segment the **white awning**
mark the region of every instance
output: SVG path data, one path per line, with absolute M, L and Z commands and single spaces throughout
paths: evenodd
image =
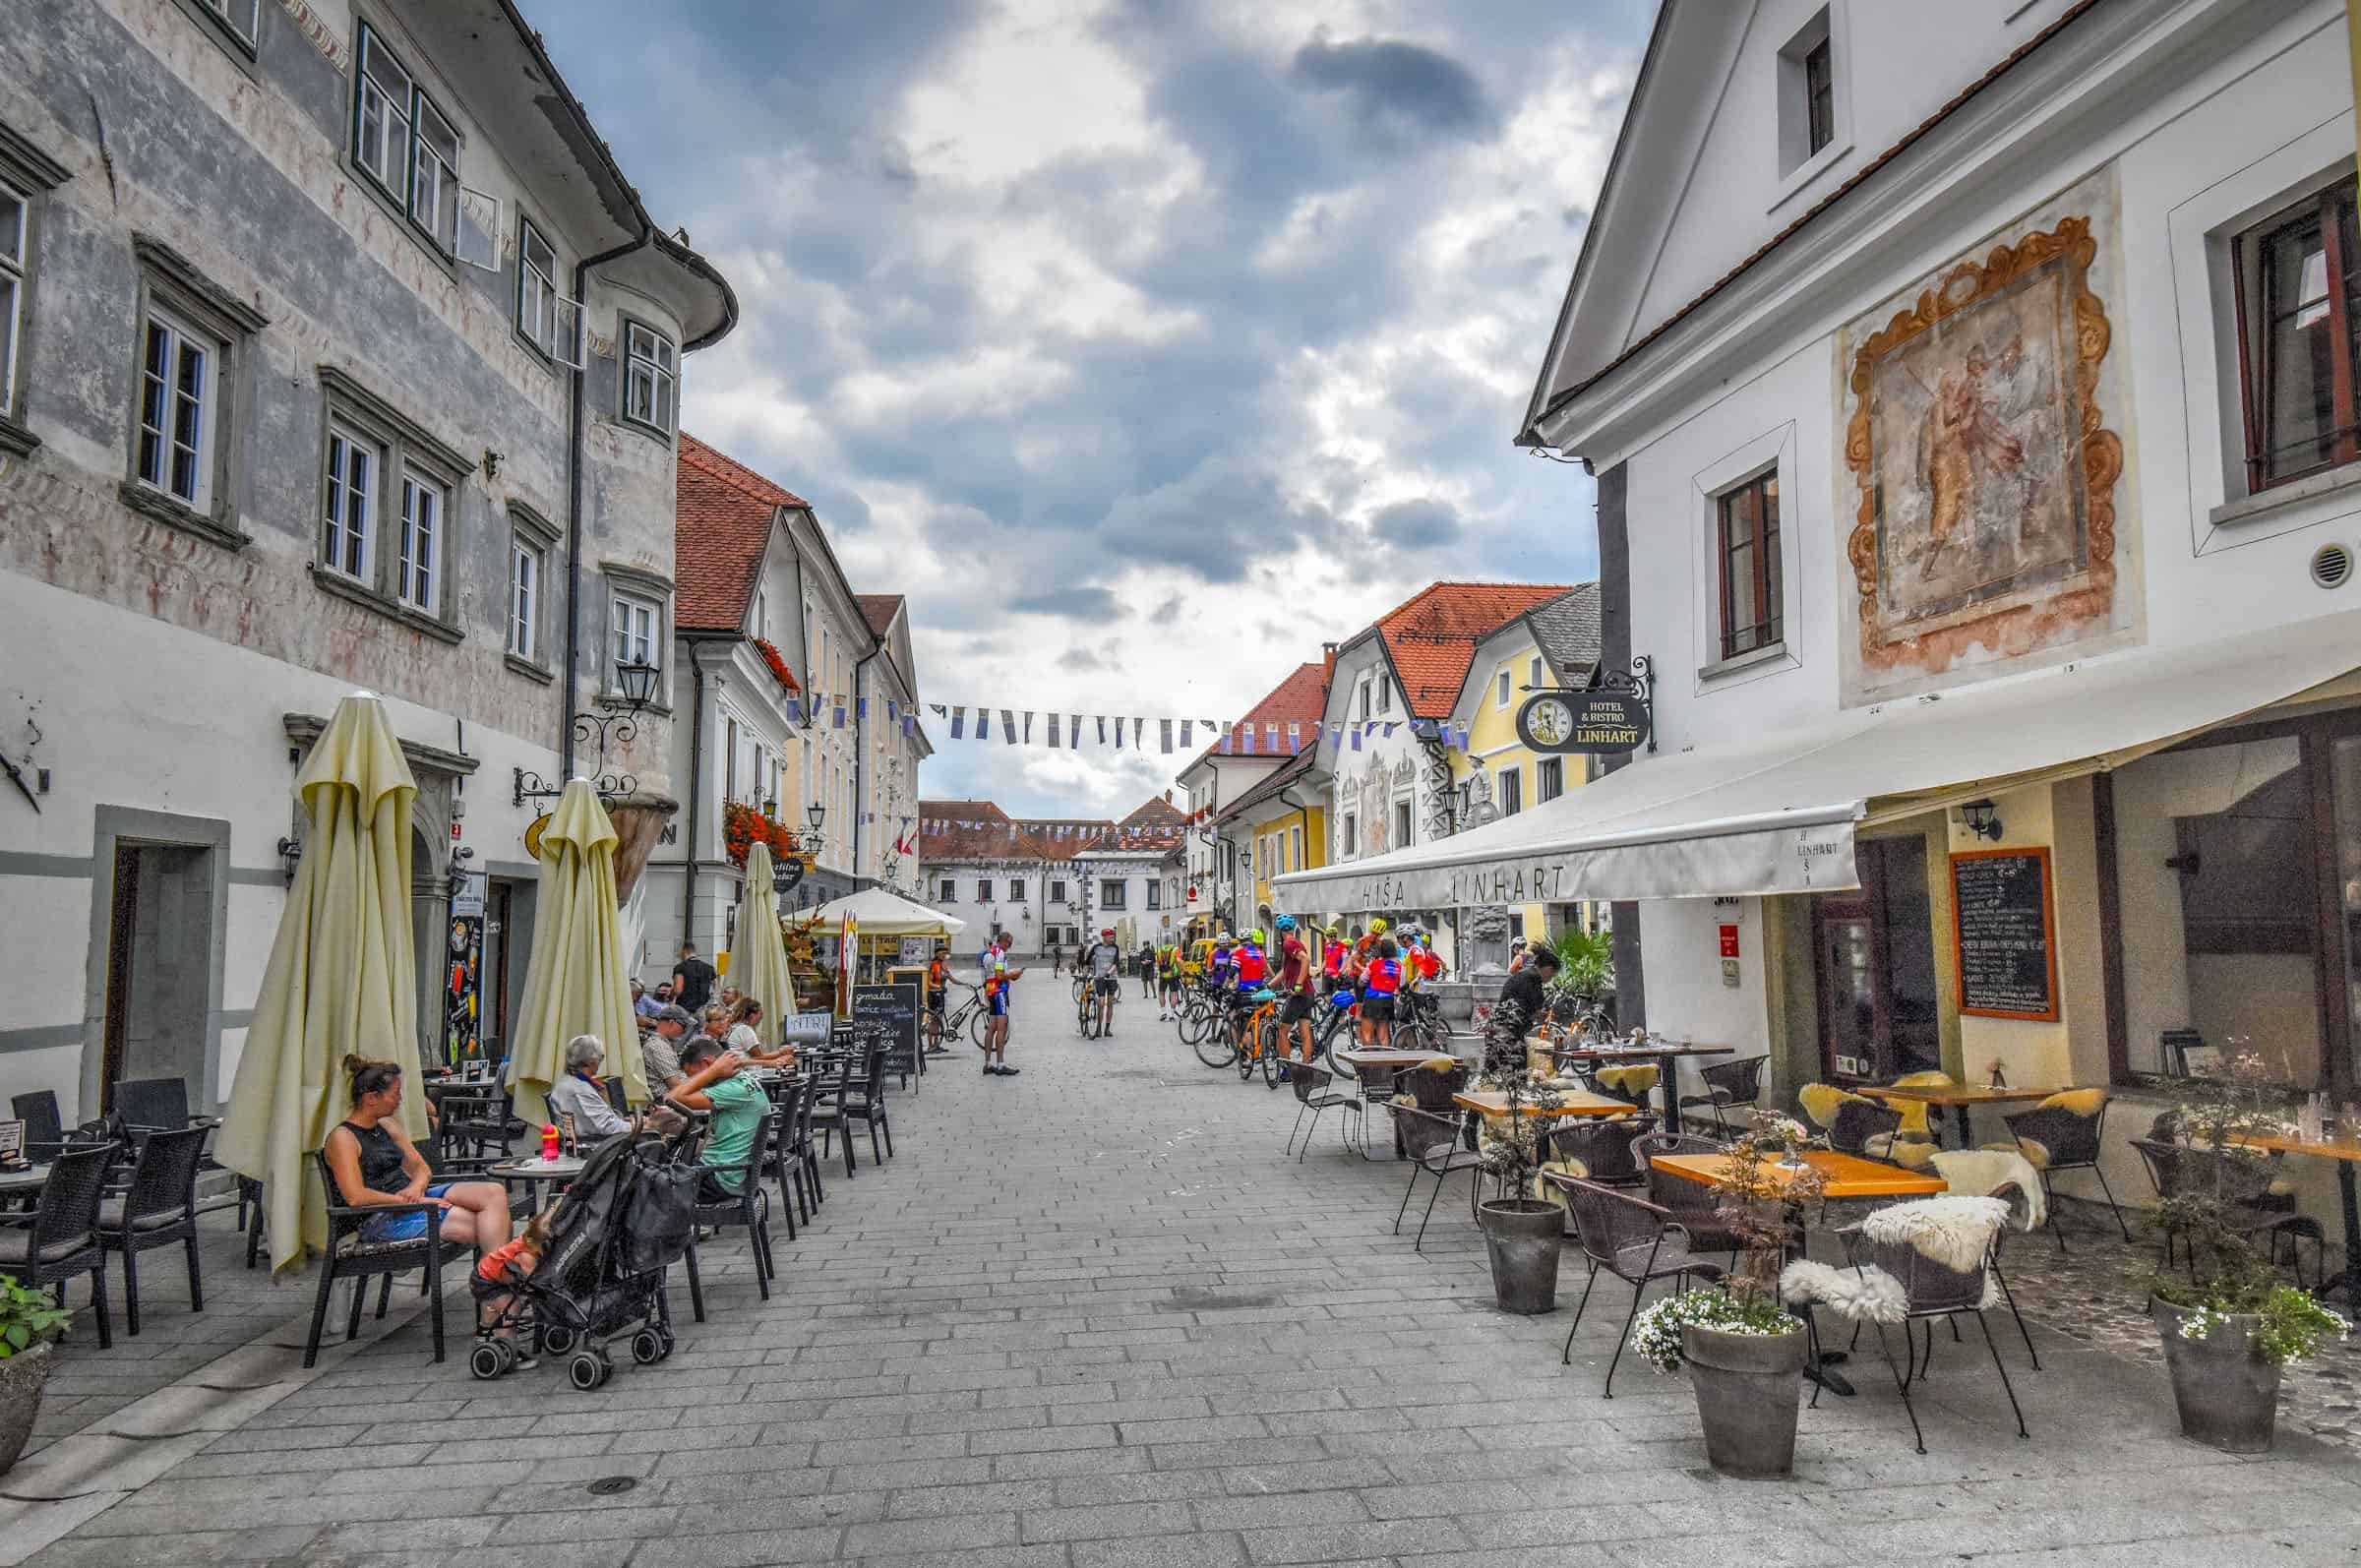
M 2267 707 L 2323 694 L 2316 690 L 2361 669 L 2361 611 L 2351 611 L 2208 642 L 2108 654 L 1956 691 L 1900 698 L 1758 737 L 1651 756 L 1536 808 L 1446 839 L 1274 880 L 1274 905 L 1292 913 L 1451 908 L 1487 904 L 1793 893 L 1856 887 L 1852 843 L 1856 827 L 2047 779 L 2107 770 L 2187 737 Z

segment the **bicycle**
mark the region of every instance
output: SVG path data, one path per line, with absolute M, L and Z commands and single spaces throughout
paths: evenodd
M 924 1028 L 930 1049 L 939 1049 L 946 1038 L 955 1038 L 965 1030 L 979 1049 L 983 1044 L 990 1013 L 979 987 L 951 979 L 945 985 L 965 990 L 969 995 L 946 1013 L 940 1009 L 930 1008 L 925 1015 Z
M 1278 1019 L 1280 999 L 1266 989 L 1249 995 L 1256 1004 L 1241 1023 L 1235 1012 L 1230 1016 L 1241 1080 L 1249 1082 L 1258 1064 L 1268 1088 L 1275 1090 L 1285 1063 L 1280 1055 L 1281 1040 Z
M 1095 1032 L 1098 1038 L 1105 1038 L 1111 1030 L 1114 998 L 1100 994 L 1094 981 L 1086 976 L 1075 984 L 1074 995 L 1079 1032 L 1083 1038 L 1092 1038 Z
M 1203 1044 L 1218 1022 L 1219 1008 L 1214 995 L 1201 989 L 1191 989 L 1184 995 L 1180 1008 L 1174 1020 L 1176 1031 L 1182 1043 L 1195 1047 Z M 1208 1060 L 1207 1064 L 1213 1066 L 1227 1065 L 1227 1060 Z

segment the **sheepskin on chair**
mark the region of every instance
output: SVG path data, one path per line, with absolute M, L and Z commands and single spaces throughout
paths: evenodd
M 2004 1190 L 2013 1187 L 2024 1195 L 2027 1207 L 2023 1229 L 2028 1233 L 2040 1229 L 2046 1219 L 2046 1193 L 2036 1169 L 2016 1151 L 1974 1150 L 1946 1150 L 1935 1153 L 1930 1160 L 1935 1171 L 1942 1176 L 1954 1194 L 1983 1196 L 1998 1199 Z
M 1846 1320 L 1901 1324 L 1907 1316 L 1907 1295 L 1903 1283 L 1875 1264 L 1845 1267 L 1799 1259 L 1786 1265 L 1780 1276 L 1781 1296 L 1789 1305 L 1823 1304 Z M 1995 1279 L 1987 1273 L 1980 1307 L 1989 1308 L 1999 1305 L 2001 1298 Z
M 1861 1223 L 1861 1235 L 1872 1242 L 1905 1244 L 1932 1262 L 1958 1273 L 1968 1273 L 1979 1268 L 1997 1233 L 2007 1222 L 2011 1208 L 2006 1200 L 1985 1196 L 1946 1195 L 1897 1204 L 1869 1213 Z

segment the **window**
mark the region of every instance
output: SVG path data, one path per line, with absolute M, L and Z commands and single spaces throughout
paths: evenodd
M 1364 721 L 1370 717 L 1372 710 L 1370 684 L 1365 681 L 1357 684 L 1356 696 L 1359 720 Z
M 538 660 L 537 619 L 544 556 L 540 548 L 520 534 L 513 536 L 507 639 L 507 652 L 531 663 Z
M 212 511 L 213 478 L 213 423 L 219 412 L 219 372 L 223 345 L 210 334 L 189 327 L 185 321 L 151 304 L 144 323 L 136 479 L 199 512 Z
M 1007 897 L 1011 900 L 1020 902 L 1025 899 L 1025 884 L 1023 878 L 1013 878 L 1009 880 Z
M 1411 801 L 1403 800 L 1393 804 L 1393 838 L 1392 847 L 1397 849 L 1410 846 L 1413 841 L 1413 810 Z
M 583 363 L 579 304 L 564 296 L 558 286 L 558 260 L 553 246 L 530 220 L 519 216 L 516 318 L 517 332 L 543 357 L 579 369 Z
M 939 880 L 938 902 L 947 904 L 956 901 L 956 883 L 954 878 L 946 877 Z
M 330 425 L 321 561 L 327 569 L 365 582 L 371 578 L 375 485 L 380 453 L 374 443 L 337 424 Z
M 1536 761 L 1536 792 L 1538 801 L 1544 802 L 1557 798 L 1564 792 L 1563 757 L 1550 756 Z
M 21 338 L 25 296 L 25 271 L 29 256 L 30 199 L 22 192 L 0 178 L 0 416 L 17 413 L 14 392 L 17 382 L 17 346 Z
M 613 663 L 658 665 L 656 633 L 660 613 L 655 603 L 618 591 L 612 601 Z
M 626 318 L 625 327 L 624 419 L 670 436 L 674 428 L 676 402 L 677 349 L 672 342 L 649 328 Z
M 1355 814 L 1347 814 L 1342 817 L 1341 842 L 1341 856 L 1348 859 L 1354 857 L 1358 852 L 1358 819 Z
M 1377 710 L 1380 714 L 1390 713 L 1392 693 L 1389 681 L 1381 675 L 1375 682 L 1375 691 Z
M 993 880 L 988 877 L 979 877 L 977 884 L 977 903 L 986 903 L 993 900 Z
M 448 494 L 439 484 L 412 467 L 404 470 L 402 481 L 401 546 L 394 588 L 395 597 L 411 607 L 433 615 L 440 609 L 442 544 Z
M 1833 142 L 1835 134 L 1834 74 L 1831 41 L 1825 34 L 1804 53 L 1802 66 L 1807 147 L 1807 155 L 1818 152 Z
M 1292 829 L 1290 835 L 1293 854 L 1293 864 L 1298 871 L 1305 869 L 1307 864 L 1304 859 L 1304 829 L 1299 826 Z
M 1717 497 L 1721 658 L 1727 659 L 1782 643 L 1782 580 L 1777 473 L 1773 469 Z
M 1511 672 L 1504 666 L 1497 672 L 1495 684 L 1495 708 L 1506 708 L 1511 700 L 1512 679 Z
M 411 133 L 410 117 L 415 86 L 405 70 L 387 51 L 375 31 L 364 24 L 360 30 L 360 69 L 357 75 L 353 156 L 356 163 L 379 187 L 397 201 L 406 201 Z
M 1526 684 L 1533 689 L 1540 689 L 1546 685 L 1544 659 L 1539 655 L 1533 655 L 1529 661 Z
M 251 50 L 258 40 L 259 0 L 196 0 L 196 4 L 205 12 L 217 19 L 226 30 Z
M 1127 884 L 1120 878 L 1104 878 L 1101 883 L 1100 907 L 1107 911 L 1124 910 L 1127 906 Z
M 1159 910 L 1162 906 L 1162 889 L 1157 881 L 1151 880 L 1145 886 L 1145 908 L 1149 910 Z
M 1051 902 L 1063 903 L 1068 901 L 1067 883 L 1062 878 L 1050 881 L 1048 897 Z
M 2350 176 L 2279 212 L 2239 236 L 2234 244 L 2250 494 L 2359 457 L 2355 383 L 2361 362 L 2354 318 L 2361 301 L 2361 237 L 2356 230 L 2354 179 Z
M 1522 775 L 1520 768 L 1502 767 L 1497 774 L 1496 797 L 1501 815 L 1514 815 L 1523 809 Z
M 446 254 L 457 250 L 460 207 L 458 176 L 459 145 L 456 131 L 422 92 L 417 96 L 414 118 L 413 151 L 408 209 L 411 217 Z

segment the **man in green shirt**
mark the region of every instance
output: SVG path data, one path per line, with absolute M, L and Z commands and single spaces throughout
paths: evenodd
M 712 1116 L 700 1162 L 708 1169 L 699 1176 L 698 1203 L 732 1202 L 740 1196 L 747 1174 L 741 1168 L 749 1159 L 770 1104 L 757 1077 L 745 1069 L 745 1059 L 709 1036 L 697 1036 L 680 1053 L 685 1081 L 667 1097 L 676 1105 Z

